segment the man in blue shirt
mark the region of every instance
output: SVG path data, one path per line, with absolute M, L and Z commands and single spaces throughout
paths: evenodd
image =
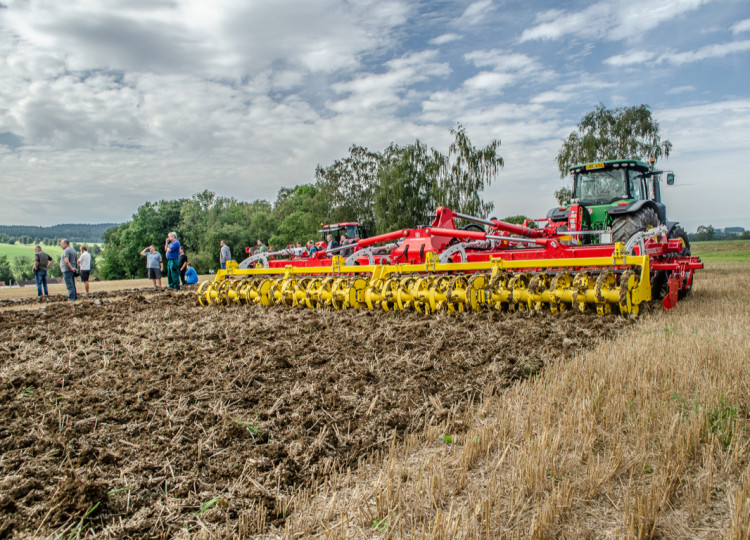
M 194 284 L 198 283 L 198 277 L 197 273 L 193 267 L 187 262 L 187 270 L 185 276 L 186 284 Z
M 175 232 L 169 232 L 165 244 L 165 248 L 167 263 L 167 272 L 168 286 L 170 289 L 179 290 L 180 288 L 179 271 L 179 264 L 178 264 L 180 249 L 180 243 Z
M 312 240 L 309 240 L 306 244 L 306 254 L 310 257 L 311 257 L 316 253 L 317 249 L 314 244 Z

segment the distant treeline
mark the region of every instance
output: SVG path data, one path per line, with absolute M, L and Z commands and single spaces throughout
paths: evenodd
M 48 227 L 34 226 L 0 225 L 0 243 L 13 243 L 18 242 L 24 244 L 42 244 L 44 239 L 51 240 L 67 239 L 72 242 L 84 242 L 99 243 L 103 241 L 105 231 L 120 224 L 114 223 L 103 223 L 99 224 L 61 224 Z
M 191 199 L 165 200 L 145 204 L 139 208 L 130 221 L 107 231 L 100 270 L 103 279 L 146 277 L 146 263 L 140 252 L 151 244 L 164 255 L 164 240 L 169 231 L 176 231 L 191 263 L 200 274 L 219 267 L 219 240 L 225 240 L 232 250 L 233 258 L 241 262 L 246 256 L 243 249 L 255 246 L 258 238 L 270 246 L 282 248 L 297 241 L 319 240 L 318 229 L 322 223 L 356 221 L 367 227 L 371 234 L 427 224 L 438 206 L 446 206 L 456 211 L 487 218 L 494 206 L 482 199 L 482 190 L 495 179 L 503 162 L 498 153 L 500 141 L 493 141 L 483 149 L 473 147 L 461 125 L 451 131 L 453 140 L 446 155 L 417 141 L 407 146 L 390 145 L 381 152 L 372 152 L 362 147 L 352 146 L 348 156 L 327 167 L 317 166 L 314 182 L 280 190 L 275 202 L 260 200 L 246 202 L 220 197 L 209 191 L 194 195 Z
M 689 233 L 687 238 L 691 241 L 709 241 L 732 240 L 750 240 L 750 230 L 746 230 L 742 227 L 728 227 L 723 230 L 719 228 L 715 228 L 711 225 L 700 225 L 697 229 L 696 233 Z

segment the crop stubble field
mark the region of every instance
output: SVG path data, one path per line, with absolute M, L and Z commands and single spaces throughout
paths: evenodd
M 651 309 L 638 320 L 577 314 L 466 314 L 425 318 L 411 313 L 340 312 L 234 307 L 215 309 L 196 306 L 191 292 L 104 291 L 71 305 L 56 296 L 41 304 L 25 299 L 0 301 L 0 535 L 148 537 L 228 536 L 431 537 L 747 537 L 750 520 L 750 472 L 748 468 L 748 335 L 750 279 L 743 264 L 723 263 L 699 274 L 694 294 L 670 314 Z

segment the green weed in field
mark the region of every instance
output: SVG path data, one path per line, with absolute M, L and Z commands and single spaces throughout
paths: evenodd
M 260 435 L 260 430 L 254 423 L 244 420 L 240 418 L 234 418 L 235 422 L 242 426 L 246 428 L 252 438 L 253 442 L 257 442 L 256 438 Z
M 736 427 L 738 412 L 736 407 L 725 404 L 723 396 L 716 406 L 706 411 L 707 420 L 711 430 L 715 434 L 725 450 L 729 447 L 734 437 Z
M 372 524 L 371 526 L 371 530 L 373 530 L 381 532 L 386 532 L 388 527 L 388 523 L 386 519 L 384 518 L 382 519 L 375 519 Z
M 208 510 L 212 507 L 217 504 L 221 507 L 227 507 L 228 503 L 220 497 L 214 497 L 202 505 L 201 509 L 196 513 L 196 516 L 199 516 Z
M 86 512 L 76 527 L 68 536 L 68 540 L 79 536 L 88 526 L 88 525 L 85 521 L 100 505 L 101 502 L 98 502 Z
M 34 385 L 27 385 L 21 393 L 19 393 L 18 398 L 22 398 L 31 397 L 34 395 L 35 388 Z

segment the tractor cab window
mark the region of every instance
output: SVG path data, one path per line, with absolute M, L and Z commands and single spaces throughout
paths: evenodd
M 608 204 L 620 199 L 628 198 L 628 190 L 625 175 L 627 171 L 621 170 L 604 170 L 602 171 L 590 172 L 583 174 L 576 174 L 574 182 L 574 198 L 579 199 L 580 203 L 584 205 L 595 205 Z
M 642 200 L 648 198 L 647 194 L 645 192 L 645 185 L 644 178 L 643 174 L 633 170 L 628 171 L 630 187 L 630 192 L 631 198 L 638 200 Z
M 358 229 L 357 225 L 347 225 L 345 228 L 345 232 L 347 239 L 352 239 L 359 234 L 357 229 Z

